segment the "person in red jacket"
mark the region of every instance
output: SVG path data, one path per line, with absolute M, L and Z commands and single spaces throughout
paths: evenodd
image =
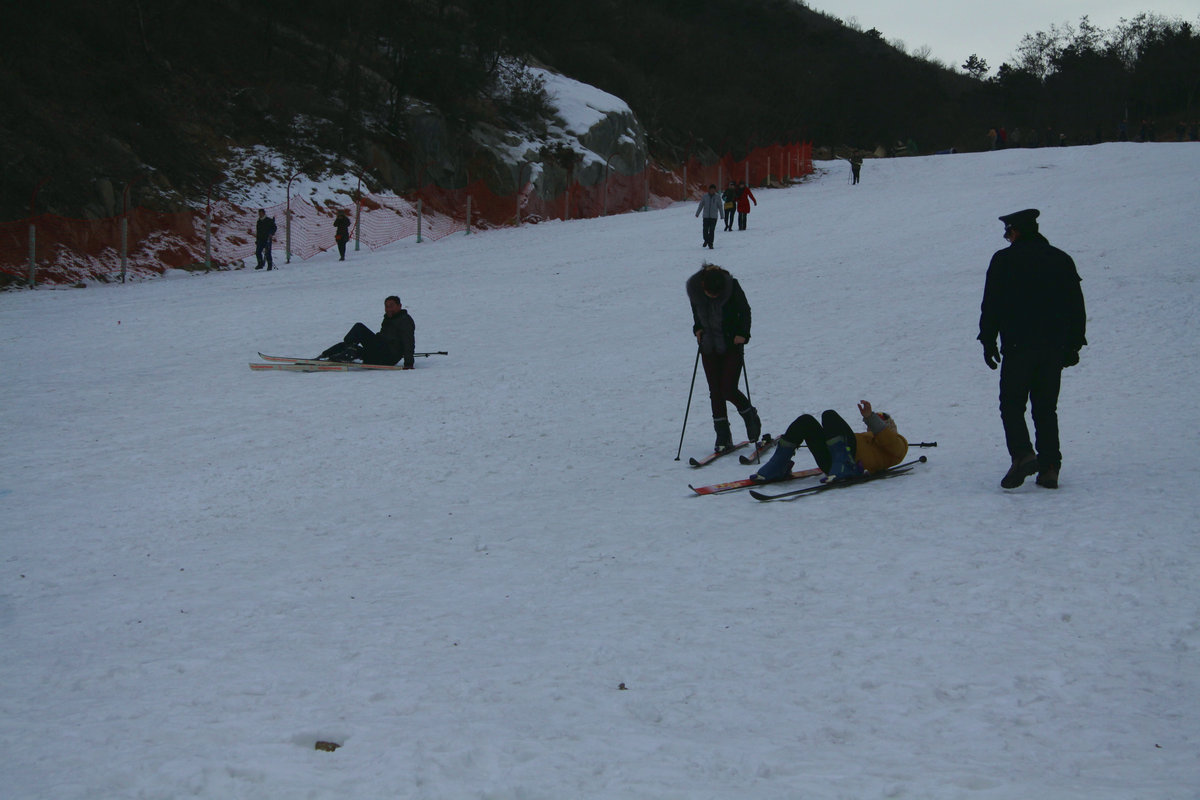
M 828 475 L 841 478 L 884 470 L 901 462 L 908 451 L 908 441 L 898 433 L 894 419 L 887 413 L 874 411 L 869 401 L 859 401 L 858 409 L 867 428 L 866 432 L 854 433 L 850 426 L 836 411 L 826 410 L 819 421 L 810 414 L 804 414 L 794 420 L 779 440 L 770 459 L 751 478 L 765 482 L 782 479 L 792 471 L 795 452 L 799 445 L 806 443 L 819 468 Z
M 738 213 L 738 224 L 739 230 L 746 230 L 747 226 L 747 219 L 751 209 L 750 203 L 753 202 L 757 206 L 757 201 L 750 189 L 744 182 L 739 182 L 738 189 L 737 209 Z

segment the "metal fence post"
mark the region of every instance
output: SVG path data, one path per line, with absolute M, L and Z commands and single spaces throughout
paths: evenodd
M 211 201 L 206 204 L 205 225 L 205 265 L 206 269 L 211 269 L 212 264 L 211 251 Z
M 472 198 L 469 194 L 467 197 L 466 218 L 466 228 L 465 235 L 471 235 L 471 229 L 472 203 Z
M 123 195 L 123 210 L 120 227 L 121 233 L 121 283 L 125 283 L 126 279 L 128 258 L 128 219 L 131 188 L 137 179 L 126 183 Z
M 361 231 L 361 211 L 362 207 L 361 196 L 356 205 L 355 232 L 355 250 L 357 253 L 360 249 Z
M 35 245 L 36 241 L 36 227 L 31 217 L 29 228 L 29 261 L 28 284 L 29 288 L 36 288 L 36 259 L 35 255 L 36 249 Z
M 362 194 L 361 189 L 362 178 L 360 174 L 357 190 L 356 188 L 356 207 L 355 230 L 355 250 L 357 253 L 360 249 L 361 229 Z
M 418 197 L 417 204 L 417 243 L 422 243 L 422 238 L 423 207 L 423 200 Z

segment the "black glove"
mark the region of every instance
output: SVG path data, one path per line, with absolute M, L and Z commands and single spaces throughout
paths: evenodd
M 984 354 L 984 359 L 989 369 L 996 370 L 1001 359 L 1000 353 L 995 342 L 983 342 Z
M 1063 353 L 1061 367 L 1066 368 L 1079 364 L 1080 359 L 1078 350 L 1067 349 Z

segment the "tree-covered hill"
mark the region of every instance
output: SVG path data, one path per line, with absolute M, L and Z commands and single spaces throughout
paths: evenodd
M 372 167 L 374 152 L 411 164 L 421 160 L 413 110 L 435 116 L 457 159 L 472 159 L 470 129 L 486 124 L 501 129 L 537 125 L 545 110 L 536 85 L 502 84 L 502 64 L 533 60 L 624 98 L 645 126 L 653 156 L 668 161 L 699 152 L 734 153 L 771 142 L 804 139 L 822 145 L 868 149 L 912 139 L 924 151 L 986 147 L 986 129 L 1001 125 L 1064 129 L 1072 136 L 1118 123 L 1113 115 L 1195 117 L 1199 43 L 1189 25 L 1144 15 L 1118 32 L 1059 31 L 1028 37 L 1018 63 L 1002 65 L 991 79 L 977 61 L 964 71 L 906 54 L 877 30 L 859 31 L 792 0 L 363 0 L 350 4 L 297 0 L 49 0 L 40 4 L 5 4 L 0 21 L 0 157 L 4 167 L 0 219 L 23 218 L 38 185 L 38 211 L 89 217 L 112 213 L 126 184 L 137 204 L 167 207 L 201 201 L 241 148 L 263 145 L 303 167 L 308 161 L 343 163 L 377 177 L 383 188 L 404 192 L 417 174 L 393 170 L 386 178 Z M 1120 90 L 1098 102 L 1087 88 L 1100 78 Z

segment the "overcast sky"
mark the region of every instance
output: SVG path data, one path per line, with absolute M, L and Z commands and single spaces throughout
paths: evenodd
M 1024 35 L 1049 30 L 1052 25 L 1076 24 L 1086 14 L 1092 24 L 1104 30 L 1115 28 L 1121 18 L 1130 19 L 1145 11 L 1172 18 L 1178 17 L 1196 24 L 1200 16 L 1200 0 L 1154 0 L 1147 2 L 1132 0 L 909 0 L 805 0 L 806 6 L 849 22 L 853 18 L 863 30 L 878 29 L 887 41 L 902 39 L 909 54 L 926 44 L 930 47 L 932 57 L 957 69 L 973 53 L 986 60 L 993 76 L 1001 63 L 1010 62 Z

